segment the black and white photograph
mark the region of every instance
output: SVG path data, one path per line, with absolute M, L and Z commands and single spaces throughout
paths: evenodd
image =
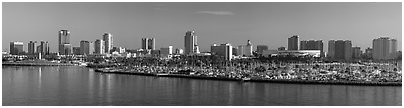
M 112 1 L 80 2 L 76 1 L 66 2 L 2 2 L 2 106 L 176 106 L 226 106 L 338 106 L 402 106 L 402 2 L 255 2 L 251 1 L 215 2 L 172 2 L 168 1 L 154 2 L 140 2 L 134 1 L 116 2 Z

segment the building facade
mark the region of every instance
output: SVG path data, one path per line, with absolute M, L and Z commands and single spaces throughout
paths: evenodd
M 112 34 L 108 33 L 104 33 L 103 36 L 104 46 L 103 44 L 104 48 L 104 52 L 108 54 L 110 54 L 112 49 L 113 43 L 113 38 Z
M 197 36 L 194 34 L 196 34 L 195 31 L 187 31 L 184 37 L 184 49 L 185 47 L 184 54 L 188 55 L 191 54 L 193 54 L 199 52 L 198 50 L 200 50 L 196 47 L 197 45 Z
M 288 38 L 288 50 L 299 50 L 300 41 L 299 40 L 299 36 L 297 35 L 293 35 L 292 37 Z
M 246 45 L 242 45 L 238 46 L 237 50 L 238 48 L 237 54 L 240 56 L 245 56 L 246 57 L 253 56 L 253 45 L 250 40 L 248 40 Z
M 142 46 L 141 44 L 142 48 L 142 49 L 155 50 L 155 38 L 142 38 L 142 43 L 141 41 Z
M 36 48 L 37 50 L 36 45 L 36 41 L 30 41 L 28 44 L 28 54 L 32 55 L 36 53 L 37 52 Z
M 262 54 L 264 50 L 268 50 L 268 46 L 266 45 L 257 45 L 257 52 L 258 54 Z
M 10 42 L 10 54 L 15 55 L 20 55 L 24 53 L 23 46 L 24 46 L 23 42 Z
M 105 50 L 104 45 L 104 41 L 99 39 L 97 39 L 94 43 L 94 53 L 97 54 L 104 54 L 105 53 L 104 48 Z
M 352 47 L 352 58 L 355 59 L 360 59 L 362 56 L 362 52 L 360 47 Z
M 38 46 L 37 48 L 37 52 L 40 53 L 42 54 L 40 55 L 49 55 L 49 45 L 48 41 L 41 41 L 38 49 Z
M 69 55 L 73 52 L 72 51 L 70 43 L 70 32 L 67 30 L 60 30 L 59 33 L 58 45 L 59 47 L 59 54 L 62 55 Z
M 224 58 L 226 60 L 231 60 L 233 56 L 233 51 L 232 51 L 233 49 L 231 45 L 232 44 L 227 43 L 225 44 L 219 44 L 221 45 L 213 44 L 211 47 L 211 54 L 213 55 L 217 55 Z
M 352 45 L 351 41 L 347 40 L 330 40 L 329 43 L 329 52 L 328 54 L 331 59 L 338 60 L 347 60 L 347 61 L 352 59 Z
M 392 59 L 396 58 L 397 52 L 397 40 L 395 39 L 391 39 L 388 37 L 379 37 L 381 38 L 374 39 L 373 42 L 373 47 L 372 58 L 375 60 L 385 60 Z
M 92 42 L 87 41 L 83 40 L 81 41 L 80 42 L 80 55 L 88 55 L 93 54 L 94 50 L 94 43 Z

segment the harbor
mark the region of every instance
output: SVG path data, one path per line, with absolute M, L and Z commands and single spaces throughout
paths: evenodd
M 268 68 L 268 69 L 261 64 L 255 64 L 256 66 L 249 69 L 238 69 L 235 67 L 218 68 L 204 67 L 180 67 L 182 68 L 175 67 L 153 66 L 124 66 L 124 65 L 112 67 L 100 68 L 95 68 L 96 72 L 116 74 L 124 74 L 139 75 L 161 77 L 171 77 L 195 79 L 216 80 L 236 81 L 247 82 L 281 83 L 304 84 L 320 84 L 343 85 L 379 86 L 402 86 L 401 74 L 401 70 L 399 70 L 390 64 L 373 63 L 363 64 L 323 63 L 313 64 L 295 63 L 297 64 L 289 63 L 291 64 L 286 64 L 277 68 Z M 259 71 L 259 68 L 265 68 L 265 71 Z

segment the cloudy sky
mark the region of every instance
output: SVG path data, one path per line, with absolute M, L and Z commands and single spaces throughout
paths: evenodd
M 198 37 L 198 44 L 201 48 L 201 51 L 209 51 L 212 43 L 230 43 L 235 46 L 246 44 L 247 40 L 251 40 L 254 45 L 268 45 L 271 50 L 281 46 L 287 46 L 287 38 L 293 35 L 299 35 L 301 40 L 308 40 L 310 39 L 321 40 L 325 43 L 324 49 L 327 50 L 328 40 L 335 39 L 352 40 L 353 46 L 359 46 L 363 49 L 372 46 L 372 39 L 383 36 L 387 36 L 398 40 L 398 47 L 401 51 L 402 30 L 401 3 L 269 3 L 160 3 L 44 3 L 8 3 L 2 2 L 3 22 L 2 49 L 8 51 L 10 41 L 22 41 L 25 45 L 25 50 L 27 50 L 27 44 L 30 40 L 39 41 L 49 41 L 51 46 L 51 52 L 57 51 L 57 47 L 58 31 L 65 28 L 71 32 L 71 43 L 75 46 L 79 46 L 79 41 L 82 40 L 94 41 L 100 38 L 105 31 L 113 34 L 114 42 L 114 46 L 120 46 L 132 49 L 137 49 L 141 47 L 141 37 L 156 37 L 156 48 L 165 47 L 171 45 L 175 48 L 183 48 L 185 32 L 189 30 L 195 30 Z

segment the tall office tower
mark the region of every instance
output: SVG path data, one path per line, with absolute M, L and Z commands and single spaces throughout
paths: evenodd
M 110 54 L 112 49 L 113 43 L 113 38 L 112 34 L 108 33 L 104 33 L 103 35 L 104 47 L 104 52 L 108 54 Z
M 94 51 L 94 43 L 92 42 L 87 41 L 83 40 L 80 42 L 80 55 L 88 55 L 93 53 Z
M 28 54 L 32 54 L 31 55 L 35 54 L 36 50 L 36 44 L 35 46 L 36 42 L 37 41 L 30 41 L 28 44 Z
M 246 57 L 251 56 L 253 55 L 252 51 L 253 53 L 253 45 L 250 40 L 248 40 L 246 45 L 242 45 L 238 46 L 238 49 L 237 54 L 241 56 L 248 56 Z
M 155 38 L 142 38 L 142 43 L 141 41 L 142 46 L 141 44 L 142 48 L 142 49 L 146 49 L 155 50 Z
M 324 57 L 323 46 L 323 41 L 321 40 L 302 40 L 304 41 L 300 41 L 300 50 L 320 50 L 321 56 L 322 57 Z
M 333 56 L 330 55 L 330 56 L 332 59 L 341 60 L 351 60 L 352 56 L 352 45 L 351 41 L 347 40 L 339 40 L 335 41 L 329 41 L 329 49 L 332 49 L 328 51 L 330 52 L 329 54 L 333 53 Z M 330 48 L 331 47 L 333 48 Z
M 297 35 L 293 35 L 292 37 L 288 38 L 288 50 L 299 50 L 299 48 L 300 42 L 299 44 L 300 40 L 299 42 L 299 36 Z
M 49 53 L 49 45 L 48 41 L 41 41 L 39 47 L 38 49 L 37 47 L 37 52 L 40 53 L 42 54 L 40 55 L 48 55 Z
M 94 43 L 94 49 L 95 49 L 94 53 L 97 54 L 104 54 L 105 53 L 104 48 L 105 50 L 104 45 L 104 41 L 99 39 L 97 39 Z
M 187 31 L 184 38 L 184 44 L 185 52 L 184 52 L 186 55 L 196 53 L 195 50 L 196 52 L 195 48 L 196 50 L 195 46 L 197 45 L 197 36 L 195 36 L 195 32 L 193 31 Z
M 59 41 L 58 39 L 59 53 L 61 55 L 67 55 L 71 54 L 72 49 L 71 51 L 70 38 L 70 32 L 67 30 L 63 30 L 59 31 Z
M 352 47 L 352 58 L 356 59 L 360 59 L 362 55 L 362 52 L 360 47 Z
M 80 47 L 72 47 L 73 51 L 73 54 L 76 55 L 82 55 L 80 54 L 81 50 L 80 52 Z
M 149 38 L 148 43 L 147 41 L 148 45 L 148 49 L 155 50 L 155 38 Z
M 328 51 L 327 56 L 332 59 L 334 58 L 335 54 L 334 50 L 335 52 L 335 40 L 329 40 L 328 43 Z
M 388 37 L 379 37 L 381 38 L 373 39 L 373 51 L 372 55 L 373 59 L 377 60 L 381 60 L 394 59 L 396 57 L 397 49 L 397 40 L 395 39 L 391 39 Z
M 217 55 L 224 58 L 226 60 L 230 60 L 232 59 L 233 51 L 232 51 L 233 49 L 231 45 L 232 44 L 227 43 L 225 44 L 219 44 L 221 45 L 213 44 L 211 47 L 211 53 L 215 55 Z
M 268 50 L 268 46 L 266 45 L 257 45 L 257 53 L 259 54 L 263 54 L 261 53 L 265 50 Z
M 10 54 L 14 55 L 18 55 L 23 54 L 23 45 L 24 47 L 23 42 L 10 42 Z

